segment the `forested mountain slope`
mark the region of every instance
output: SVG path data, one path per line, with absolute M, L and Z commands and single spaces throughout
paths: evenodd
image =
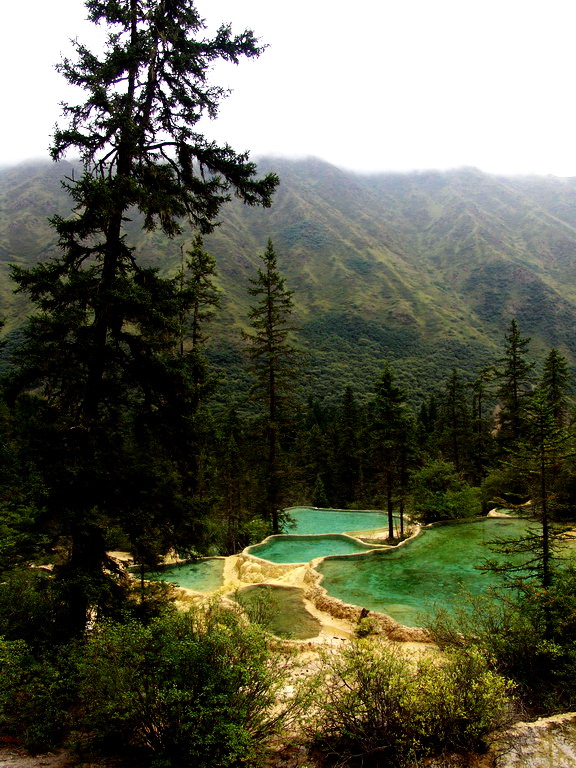
M 524 334 L 533 337 L 533 351 L 556 345 L 574 364 L 576 360 L 576 180 L 552 178 L 500 178 L 471 169 L 407 174 L 357 175 L 314 159 L 295 161 L 268 158 L 259 161 L 261 171 L 275 170 L 282 180 L 271 210 L 251 209 L 234 199 L 225 207 L 221 225 L 206 241 L 207 249 L 216 257 L 223 294 L 222 309 L 213 324 L 211 356 L 231 373 L 229 381 L 242 390 L 239 328 L 245 325 L 249 298 L 245 289 L 270 236 L 274 243 L 282 272 L 294 293 L 301 346 L 309 353 L 309 385 L 318 394 L 337 395 L 350 383 L 360 392 L 369 390 L 385 359 L 393 361 L 399 380 L 413 392 L 427 391 L 454 366 L 465 370 L 495 359 L 510 317 L 516 317 Z M 75 172 L 72 164 L 26 164 L 0 171 L 0 312 L 7 320 L 7 332 L 14 334 L 27 311 L 22 298 L 13 296 L 7 276 L 9 263 L 26 264 L 45 258 L 55 249 L 55 238 L 46 217 L 69 210 L 69 201 L 59 179 Z M 137 251 L 146 263 L 158 264 L 162 270 L 175 271 L 181 262 L 181 246 L 192 243 L 188 233 L 171 242 L 156 233 L 145 235 L 135 223 L 133 230 Z

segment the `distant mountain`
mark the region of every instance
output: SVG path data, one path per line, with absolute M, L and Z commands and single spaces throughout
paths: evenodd
M 259 162 L 260 171 L 276 170 L 282 180 L 271 210 L 252 209 L 233 199 L 223 210 L 221 227 L 205 241 L 218 262 L 224 299 L 221 314 L 213 326 L 212 357 L 240 391 L 244 386 L 239 360 L 239 328 L 245 325 L 249 300 L 245 289 L 269 236 L 273 240 L 288 286 L 294 291 L 301 344 L 309 353 L 309 387 L 323 396 L 338 396 L 349 383 L 361 394 L 370 389 L 385 359 L 392 361 L 403 383 L 417 394 L 429 390 L 454 367 L 470 371 L 498 356 L 509 319 L 516 317 L 524 335 L 532 336 L 535 357 L 554 345 L 576 363 L 576 179 L 528 177 L 508 178 L 491 176 L 471 168 L 448 172 L 364 175 L 350 173 L 315 159 L 296 161 L 267 158 Z M 59 180 L 76 172 L 72 164 L 26 164 L 0 171 L 0 311 L 7 319 L 7 329 L 14 334 L 27 310 L 24 298 L 13 296 L 6 277 L 9 263 L 30 264 L 55 252 L 55 239 L 46 217 L 69 210 L 70 204 Z M 180 244 L 191 242 L 188 236 L 170 242 L 156 232 L 145 236 L 136 220 L 129 225 L 138 254 L 145 262 L 173 272 L 180 262 Z

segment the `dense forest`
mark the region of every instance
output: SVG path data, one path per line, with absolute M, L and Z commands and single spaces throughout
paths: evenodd
M 202 114 L 215 117 L 223 90 L 207 82 L 211 62 L 260 56 L 262 49 L 250 30 L 235 36 L 226 24 L 210 39 L 190 0 L 87 0 L 90 20 L 110 26 L 107 46 L 100 58 L 76 42 L 76 59 L 61 62 L 63 77 L 84 88 L 85 102 L 64 107 L 65 126 L 56 130 L 51 150 L 54 161 L 73 151 L 81 157 L 81 173 L 64 181 L 70 205 L 51 212 L 49 257 L 11 267 L 13 285 L 32 311 L 21 327 L 10 317 L 4 335 L 4 374 L 1 381 L 0 548 L 0 732 L 37 751 L 66 744 L 86 761 L 105 754 L 151 766 L 256 766 L 264 763 L 274 735 L 295 729 L 331 765 L 403 766 L 449 750 L 480 750 L 487 732 L 519 715 L 561 711 L 574 707 L 576 650 L 575 570 L 560 555 L 561 537 L 575 515 L 576 449 L 570 363 L 560 348 L 539 343 L 535 357 L 518 318 L 510 315 L 477 366 L 456 358 L 446 377 L 404 387 L 411 380 L 398 357 L 373 357 L 374 380 L 360 392 L 337 377 L 314 392 L 314 339 L 298 325 L 299 286 L 289 284 L 275 237 L 266 238 L 256 253 L 241 305 L 246 314 L 236 343 L 233 382 L 217 389 L 230 358 L 216 360 L 209 343 L 226 299 L 209 239 L 231 195 L 250 207 L 270 208 L 280 179 L 272 170 L 263 176 L 247 155 L 209 141 L 196 130 Z M 176 610 L 171 588 L 144 579 L 169 556 L 231 555 L 272 533 L 290 530 L 289 506 L 385 509 L 390 545 L 404 540 L 406 520 L 430 523 L 484 515 L 494 505 L 520 511 L 533 519 L 532 533 L 507 545 L 484 567 L 502 574 L 501 600 L 463 607 L 459 619 L 438 615 L 428 630 L 444 653 L 442 660 L 405 661 L 379 636 L 359 640 L 340 655 L 326 658 L 318 673 L 286 698 L 290 662 L 255 616 L 217 602 L 185 612 Z M 173 243 L 178 254 L 176 268 L 165 272 L 141 257 L 132 240 L 137 223 L 150 237 Z M 116 550 L 131 552 L 143 578 L 134 580 L 109 554 Z M 176 247 L 185 228 L 188 246 Z M 362 277 L 373 289 L 377 275 Z

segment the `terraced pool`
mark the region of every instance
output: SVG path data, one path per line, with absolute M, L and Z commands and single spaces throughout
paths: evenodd
M 211 592 L 222 586 L 225 558 L 219 557 L 217 558 L 205 558 L 197 561 L 178 564 L 163 568 L 162 570 L 153 574 L 147 574 L 151 579 L 169 582 L 183 588 L 204 592 Z
M 324 559 L 316 566 L 328 594 L 349 603 L 385 613 L 407 626 L 422 625 L 422 616 L 430 613 L 439 605 L 449 610 L 465 591 L 476 595 L 491 585 L 499 583 L 499 578 L 476 568 L 493 555 L 487 544 L 496 539 L 515 538 L 524 534 L 531 524 L 523 519 L 494 517 L 436 526 L 425 530 L 416 538 L 399 547 L 392 548 L 363 543 L 340 533 L 347 531 L 387 530 L 387 519 L 383 513 L 298 508 L 289 510 L 296 523 L 290 534 L 272 537 L 248 549 L 247 553 L 273 563 L 305 563 L 320 557 Z M 172 567 L 155 577 L 196 591 L 210 592 L 222 586 L 224 558 L 212 558 Z M 277 593 L 288 602 L 300 603 L 293 593 Z
M 282 535 L 269 538 L 265 542 L 249 547 L 245 553 L 276 563 L 305 563 L 319 557 L 355 554 L 364 554 L 373 549 L 375 545 L 364 544 L 349 536 L 334 534 L 327 535 L 314 535 L 302 536 Z
M 463 590 L 477 595 L 491 585 L 501 583 L 501 579 L 492 574 L 483 572 L 476 567 L 493 555 L 488 546 L 489 542 L 496 539 L 514 538 L 525 533 L 529 523 L 522 519 L 487 518 L 481 520 L 437 526 L 423 531 L 420 536 L 400 547 L 353 558 L 324 559 L 316 568 L 323 576 L 322 584 L 329 594 L 346 602 L 386 613 L 406 626 L 420 626 L 422 616 L 432 613 L 437 605 L 449 610 L 461 596 Z

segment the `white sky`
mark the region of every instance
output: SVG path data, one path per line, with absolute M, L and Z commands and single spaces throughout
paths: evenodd
M 219 119 L 206 127 L 207 137 L 229 142 L 237 151 L 250 150 L 251 155 L 318 156 L 341 167 L 366 171 L 401 170 L 474 166 L 488 172 L 576 175 L 576 2 L 570 0 L 293 0 L 197 0 L 197 6 L 211 26 L 230 20 L 237 31 L 249 26 L 270 48 L 258 59 L 215 68 L 215 82 L 234 90 L 222 105 Z M 86 14 L 82 0 L 5 0 L 0 15 L 0 62 L 3 114 L 0 120 L 0 165 L 46 155 L 61 100 L 77 100 L 54 67 L 73 36 L 86 43 L 94 38 L 94 27 L 83 20 Z

